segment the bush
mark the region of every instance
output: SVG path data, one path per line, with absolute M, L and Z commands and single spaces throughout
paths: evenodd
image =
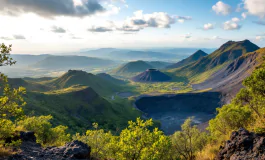
M 25 119 L 21 120 L 17 123 L 23 130 L 32 131 L 34 132 L 37 139 L 37 142 L 47 146 L 48 145 L 53 145 L 58 146 L 62 145 L 66 142 L 70 140 L 70 135 L 65 133 L 67 128 L 68 127 L 62 126 L 58 126 L 54 128 L 52 128 L 52 123 L 51 125 L 50 121 L 52 118 L 52 116 L 48 115 L 50 116 L 44 116 L 34 117 L 36 116 L 30 117 L 26 117 Z

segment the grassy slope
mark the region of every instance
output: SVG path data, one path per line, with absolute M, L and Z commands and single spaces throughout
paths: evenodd
M 224 67 L 230 62 L 244 54 L 257 50 L 258 48 L 259 47 L 247 40 L 243 41 L 235 42 L 231 41 L 227 42 L 218 49 L 211 54 L 197 61 L 182 67 L 174 69 L 169 69 L 168 72 L 177 76 L 187 77 L 191 83 L 198 83 L 203 81 L 210 77 L 213 73 Z
M 49 81 L 44 82 L 41 84 L 47 85 L 54 88 L 58 89 L 67 88 L 73 85 L 83 85 L 88 86 L 92 88 L 99 94 L 102 96 L 108 96 L 113 94 L 121 89 L 121 87 L 97 76 L 93 75 L 93 74 L 82 71 L 69 70 L 69 71 L 60 77 L 56 79 Z
M 139 73 L 151 68 L 153 68 L 153 66 L 152 66 L 146 62 L 142 61 L 132 61 L 134 62 L 130 62 L 123 65 L 117 68 L 110 72 L 110 74 L 117 75 L 126 76 L 124 77 L 128 77 L 132 76 L 131 77 L 138 74 Z
M 27 104 L 25 107 L 25 111 L 27 114 L 40 115 L 52 115 L 54 118 L 52 123 L 58 125 L 60 124 L 68 126 L 72 133 L 79 131 L 84 131 L 89 128 L 91 128 L 91 124 L 96 121 L 100 126 L 106 129 L 115 130 L 118 128 L 122 128 L 126 126 L 128 120 L 137 119 L 135 118 L 141 116 L 140 112 L 131 107 L 132 106 L 129 101 L 124 100 L 120 101 L 111 102 L 99 96 L 92 88 L 84 86 L 73 86 L 68 88 L 46 92 L 41 93 L 33 92 L 28 92 L 25 98 Z
M 189 64 L 196 61 L 205 56 L 207 56 L 207 53 L 206 53 L 201 50 L 199 50 L 187 58 L 180 61 L 180 62 L 173 64 L 169 66 L 167 66 L 168 69 L 173 68 L 178 68 Z

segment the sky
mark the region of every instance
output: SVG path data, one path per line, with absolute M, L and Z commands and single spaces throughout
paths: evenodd
M 237 41 L 248 39 L 259 46 L 264 48 L 265 34 L 265 0 L 158 0 L 0 0 L 0 43 L 13 44 L 13 53 L 20 54 L 38 54 L 53 53 L 74 52 L 82 49 L 97 48 L 133 48 L 137 49 L 154 48 L 216 48 L 229 40 Z

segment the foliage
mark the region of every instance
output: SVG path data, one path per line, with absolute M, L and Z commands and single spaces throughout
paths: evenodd
M 173 147 L 176 152 L 178 157 L 181 157 L 187 160 L 191 160 L 195 159 L 196 153 L 196 152 L 201 151 L 206 144 L 207 142 L 207 134 L 203 132 L 200 132 L 198 128 L 196 126 L 192 126 L 192 118 L 188 118 L 181 127 L 183 129 L 180 131 L 175 132 L 172 136 L 172 139 Z
M 249 108 L 245 107 L 234 106 L 233 104 L 229 104 L 217 109 L 218 114 L 217 115 L 215 119 L 210 120 L 209 124 L 209 128 L 208 128 L 214 137 L 218 138 L 220 135 L 224 135 L 229 134 L 232 130 L 236 130 L 241 127 L 247 127 L 247 124 L 250 122 L 251 118 L 251 111 Z
M 160 131 L 156 128 L 152 131 L 151 131 L 147 128 L 153 125 L 153 123 L 152 119 L 145 121 L 145 122 L 139 118 L 135 122 L 129 121 L 129 126 L 120 133 L 119 140 L 118 144 L 120 148 L 120 149 L 116 155 L 122 159 L 136 159 L 134 160 L 141 159 L 167 159 L 167 158 L 171 144 L 170 139 L 164 135 L 162 131 Z
M 102 159 L 108 158 L 111 149 L 113 150 L 114 148 L 110 147 L 114 145 L 111 145 L 116 143 L 112 143 L 113 139 L 115 142 L 115 137 L 110 133 L 112 132 L 104 132 L 104 130 L 102 129 L 98 129 L 98 124 L 96 123 L 93 124 L 95 130 L 87 130 L 86 134 L 85 135 L 81 135 L 78 133 L 75 135 L 73 137 L 74 140 L 79 140 L 84 142 L 89 145 L 92 149 L 91 156 L 95 158 Z
M 153 125 L 153 121 L 151 120 L 144 121 L 139 118 L 134 122 L 129 120 L 129 125 L 126 129 L 122 130 L 121 135 L 117 136 L 112 135 L 111 132 L 105 132 L 101 129 L 98 129 L 98 125 L 94 124 L 95 130 L 88 130 L 85 135 L 76 134 L 72 139 L 77 139 L 82 141 L 86 143 L 92 147 L 92 157 L 100 159 L 109 159 L 109 158 L 122 160 L 122 159 L 126 160 L 127 159 L 139 160 L 152 159 L 156 160 L 165 159 L 170 159 L 171 155 L 171 142 L 169 137 L 164 135 L 162 131 L 160 131 L 156 128 L 152 131 L 148 128 Z
M 31 117 L 27 117 L 24 119 L 19 121 L 17 125 L 24 129 L 23 130 L 33 131 L 34 132 L 37 139 L 37 142 L 42 144 L 45 145 L 51 145 L 58 146 L 63 145 L 70 140 L 70 135 L 65 133 L 68 127 L 62 126 L 58 126 L 54 128 L 52 128 L 52 124 L 49 122 L 52 118 L 52 116 L 48 115 L 50 116 L 44 116 L 34 117 L 36 116 Z

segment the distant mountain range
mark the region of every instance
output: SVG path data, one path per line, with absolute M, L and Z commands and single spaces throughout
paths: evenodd
M 99 48 L 101 49 L 89 50 L 81 50 L 80 52 L 76 53 L 77 55 L 88 56 L 104 58 L 114 58 L 118 60 L 139 60 L 154 61 L 161 60 L 165 61 L 165 60 L 169 61 L 176 60 L 184 59 L 185 58 L 193 53 L 199 49 L 193 48 L 176 48 L 154 49 L 136 50 L 126 49 L 106 48 Z M 208 53 L 211 53 L 214 49 L 206 49 L 202 49 Z
M 97 58 L 92 57 L 80 56 L 50 56 L 32 65 L 32 67 L 37 68 L 59 69 L 65 68 L 69 69 L 82 68 L 97 67 L 101 67 L 105 66 L 106 67 L 114 64 L 114 61 Z

